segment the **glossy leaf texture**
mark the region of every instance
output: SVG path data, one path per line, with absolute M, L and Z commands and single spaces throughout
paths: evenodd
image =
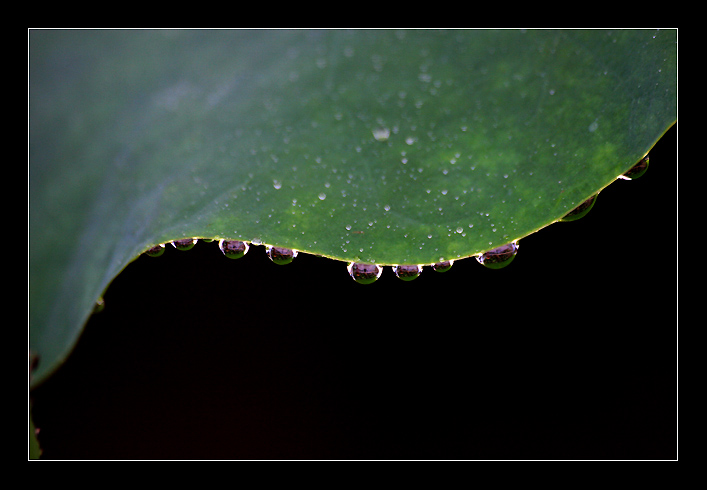
M 253 241 L 343 260 L 379 264 L 427 264 L 476 255 L 517 240 L 556 221 L 632 167 L 676 120 L 677 38 L 676 30 L 452 30 L 448 31 L 336 30 L 189 30 L 185 31 L 39 30 L 29 34 L 29 247 L 30 350 L 39 359 L 32 383 L 41 382 L 68 354 L 93 306 L 113 278 L 138 254 L 161 242 L 194 237 Z

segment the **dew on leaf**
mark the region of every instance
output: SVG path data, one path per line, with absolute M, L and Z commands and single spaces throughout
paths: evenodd
M 507 266 L 512 262 L 518 250 L 518 246 L 516 242 L 512 242 L 484 253 L 478 256 L 477 257 L 477 261 L 486 267 L 492 269 L 499 269 Z
M 453 264 L 453 260 L 448 260 L 450 261 L 443 261 L 433 264 L 432 267 L 435 272 L 439 272 L 441 273 L 446 272 L 450 270 Z
M 569 222 L 577 220 L 585 216 L 592 208 L 597 198 L 598 194 L 595 194 L 589 198 L 582 203 L 564 216 L 560 221 L 565 222 Z
M 649 156 L 647 155 L 635 165 L 628 171 L 619 177 L 620 179 L 627 180 L 634 180 L 641 177 L 647 171 L 649 164 Z
M 364 284 L 370 284 L 376 281 L 380 276 L 382 272 L 382 268 L 375 264 L 358 263 L 352 262 L 347 267 L 349 274 L 357 283 Z
M 278 265 L 283 265 L 291 263 L 297 255 L 299 253 L 295 250 L 281 247 L 267 246 L 265 251 L 272 262 Z
M 219 248 L 227 258 L 236 259 L 241 258 L 248 252 L 249 248 L 248 244 L 246 242 L 235 240 L 223 240 L 223 239 L 219 241 Z
M 103 298 L 102 297 L 98 299 L 94 305 L 93 311 L 92 311 L 95 315 L 95 313 L 99 313 L 103 311 L 105 307 L 105 302 Z
M 188 238 L 186 239 L 175 240 L 170 243 L 177 249 L 181 251 L 186 251 L 191 249 L 195 246 L 198 241 L 198 238 Z
M 389 139 L 390 135 L 390 129 L 382 127 L 380 127 L 373 130 L 373 134 L 374 138 L 378 141 L 386 141 Z
M 146 256 L 154 257 L 158 257 L 162 255 L 164 253 L 165 249 L 165 245 L 163 244 L 158 244 L 144 252 Z
M 405 281 L 410 281 L 415 279 L 421 274 L 422 270 L 422 265 L 396 265 L 392 268 L 397 277 Z

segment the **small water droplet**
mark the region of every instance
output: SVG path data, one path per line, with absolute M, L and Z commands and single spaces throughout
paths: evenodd
M 357 283 L 364 284 L 370 284 L 376 281 L 380 276 L 382 272 L 382 268 L 375 264 L 368 264 L 351 262 L 347 267 L 349 274 Z
M 397 265 L 392 268 L 397 277 L 405 281 L 410 281 L 415 279 L 421 274 L 422 270 L 422 265 Z
M 257 246 L 262 244 L 262 239 L 256 237 L 251 240 L 251 244 Z
M 172 241 L 171 244 L 178 250 L 182 251 L 186 251 L 191 249 L 195 246 L 198 241 L 198 238 L 186 238 L 188 239 L 183 239 Z
M 272 262 L 278 265 L 283 265 L 291 263 L 298 254 L 296 250 L 281 247 L 267 246 L 265 251 Z
M 95 313 L 99 313 L 103 311 L 105 307 L 105 302 L 103 298 L 102 297 L 98 299 L 94 305 L 93 311 L 94 315 Z
M 324 200 L 325 200 L 327 196 L 326 195 L 323 191 L 322 193 L 319 193 L 318 198 L 323 201 Z
M 277 190 L 278 190 L 282 187 L 282 183 L 280 181 L 274 180 L 273 183 L 273 187 Z
M 450 270 L 453 264 L 453 260 L 448 260 L 450 261 L 443 261 L 433 264 L 432 267 L 434 271 L 442 273 Z
M 649 157 L 647 154 L 644 158 L 635 165 L 628 171 L 619 177 L 620 179 L 627 180 L 634 180 L 641 177 L 647 170 L 649 165 Z
M 593 195 L 563 217 L 560 221 L 565 222 L 569 222 L 577 220 L 585 216 L 591 209 L 594 205 L 598 194 Z
M 380 127 L 373 130 L 373 134 L 374 138 L 378 141 L 386 141 L 389 139 L 390 135 L 390 129 L 382 127 Z
M 158 244 L 144 252 L 146 256 L 154 257 L 158 257 L 162 255 L 164 253 L 165 249 L 165 245 L 163 244 Z
M 405 140 L 407 145 L 413 145 L 415 143 L 415 139 L 413 137 L 409 137 Z
M 456 228 L 456 232 L 460 234 L 464 231 L 462 226 Z
M 518 246 L 516 242 L 512 242 L 487 252 L 477 257 L 477 261 L 486 267 L 493 269 L 499 269 L 507 266 L 512 262 L 518 250 Z
M 249 248 L 248 244 L 246 242 L 234 240 L 223 240 L 223 239 L 219 241 L 219 247 L 225 256 L 232 259 L 237 259 L 242 257 L 248 252 Z

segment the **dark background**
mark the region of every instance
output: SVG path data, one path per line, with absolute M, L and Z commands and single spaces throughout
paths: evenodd
M 674 126 L 651 152 L 649 172 L 636 181 L 617 181 L 602 192 L 591 212 L 578 222 L 558 223 L 522 240 L 516 260 L 504 270 L 487 270 L 473 259 L 460 260 L 444 275 L 427 268 L 417 280 L 407 283 L 397 279 L 388 267 L 374 285 L 358 285 L 348 277 L 344 263 L 300 254 L 291 265 L 277 266 L 269 261 L 262 247 L 253 247 L 242 260 L 225 259 L 215 243 L 199 242 L 193 250 L 182 253 L 169 246 L 161 258 L 140 257 L 115 279 L 105 294 L 105 311 L 92 316 L 72 356 L 50 380 L 33 392 L 35 420 L 46 459 L 676 459 L 677 450 L 677 130 Z

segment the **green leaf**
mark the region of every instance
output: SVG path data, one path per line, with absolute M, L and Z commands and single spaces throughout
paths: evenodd
M 676 120 L 676 30 L 403 31 L 30 31 L 30 165 L 29 169 L 30 349 L 39 359 L 32 385 L 43 381 L 68 355 L 93 307 L 114 277 L 135 257 L 155 244 L 191 237 L 235 239 L 265 243 L 342 260 L 382 264 L 424 264 L 472 256 L 522 238 L 558 220 L 632 167 Z

